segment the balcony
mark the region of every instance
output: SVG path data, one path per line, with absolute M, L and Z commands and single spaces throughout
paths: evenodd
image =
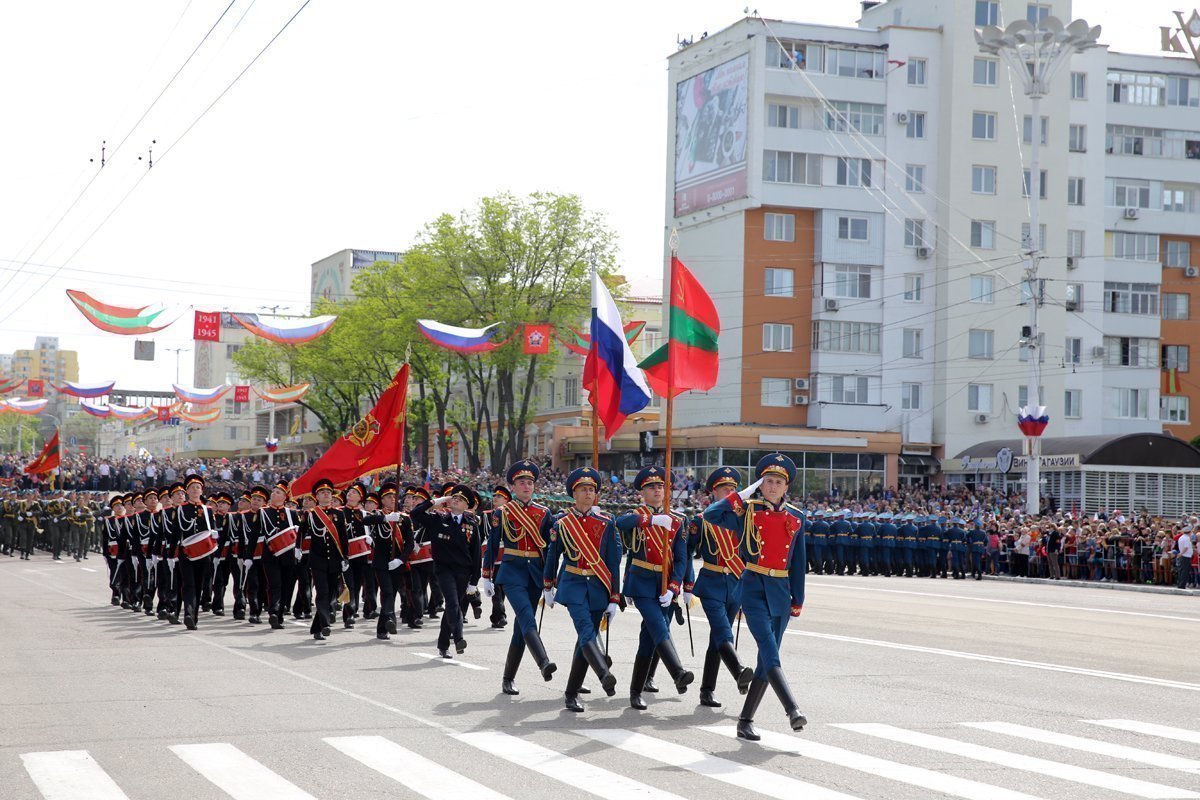
M 871 432 L 883 432 L 886 428 L 885 414 L 887 406 L 880 404 L 864 404 L 836 403 L 828 401 L 815 401 L 809 406 L 808 419 L 810 426 L 823 429 Z

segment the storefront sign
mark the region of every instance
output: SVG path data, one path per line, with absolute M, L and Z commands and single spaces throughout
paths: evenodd
M 986 458 L 965 456 L 959 459 L 944 459 L 941 466 L 943 472 L 953 473 L 1010 472 L 1020 472 L 1026 469 L 1028 464 L 1028 457 L 1015 455 L 1005 447 L 996 457 Z M 1076 454 L 1069 455 L 1040 455 L 1040 468 L 1044 470 L 1063 470 L 1079 468 L 1082 464 L 1081 457 Z
M 1199 65 L 1200 63 L 1200 11 L 1194 9 L 1189 19 L 1185 23 L 1182 11 L 1174 12 L 1178 22 L 1178 27 L 1164 26 L 1160 28 L 1161 40 L 1161 51 L 1171 53 L 1190 53 Z

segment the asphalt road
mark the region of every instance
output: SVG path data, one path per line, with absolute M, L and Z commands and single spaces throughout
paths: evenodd
M 724 709 L 698 708 L 696 694 L 659 693 L 642 714 L 627 707 L 627 686 L 637 630 L 636 611 L 619 616 L 610 636 L 618 696 L 589 695 L 582 716 L 562 710 L 561 696 L 573 634 L 565 609 L 546 612 L 544 636 L 561 669 L 550 684 L 539 681 L 528 658 L 518 679 L 520 698 L 499 694 L 500 670 L 511 631 L 490 631 L 486 617 L 467 626 L 468 651 L 448 664 L 434 659 L 434 630 L 402 632 L 387 643 L 375 640 L 373 621 L 317 644 L 296 622 L 279 631 L 204 614 L 196 633 L 108 605 L 103 560 L 55 563 L 40 552 L 31 562 L 0 558 L 0 798 L 254 798 L 454 798 L 671 797 L 887 798 L 1200 798 L 1200 598 L 992 582 L 810 576 L 805 612 L 786 635 L 782 658 L 810 727 L 794 735 L 771 692 L 758 714 L 763 743 L 742 743 L 731 736 L 742 701 L 727 674 L 717 686 Z M 698 607 L 692 617 L 698 656 L 689 658 L 686 627 L 673 628 L 678 648 L 698 674 L 707 630 Z M 739 650 L 748 660 L 755 648 L 744 629 Z

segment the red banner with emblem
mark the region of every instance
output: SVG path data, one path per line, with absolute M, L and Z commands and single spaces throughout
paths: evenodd
M 220 313 L 196 311 L 194 322 L 194 341 L 220 342 Z
M 543 355 L 549 353 L 551 337 L 551 326 L 547 324 L 525 324 L 523 328 L 522 339 L 523 353 L 527 355 Z
M 30 379 L 26 381 L 26 396 L 30 398 L 42 398 L 45 394 L 45 382 L 41 379 Z
M 235 403 L 248 403 L 250 398 L 250 385 L 237 385 L 234 390 L 234 399 Z

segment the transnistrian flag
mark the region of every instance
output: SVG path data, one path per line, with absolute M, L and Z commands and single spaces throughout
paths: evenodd
M 610 294 L 598 275 L 592 274 L 592 310 L 590 334 L 590 347 L 585 364 L 582 383 L 599 419 L 604 424 L 606 439 L 611 440 L 626 418 L 644 408 L 651 399 L 650 390 L 626 340 L 618 309 Z
M 59 433 L 57 429 L 53 436 L 46 444 L 38 456 L 23 469 L 26 474 L 36 474 L 49 473 L 60 466 L 60 438 Z
M 712 300 L 702 286 L 678 258 L 673 256 L 671 266 L 671 288 L 669 314 L 669 340 L 640 364 L 651 387 L 660 397 L 672 397 L 689 390 L 707 391 L 716 384 L 719 368 L 718 350 L 719 318 Z

